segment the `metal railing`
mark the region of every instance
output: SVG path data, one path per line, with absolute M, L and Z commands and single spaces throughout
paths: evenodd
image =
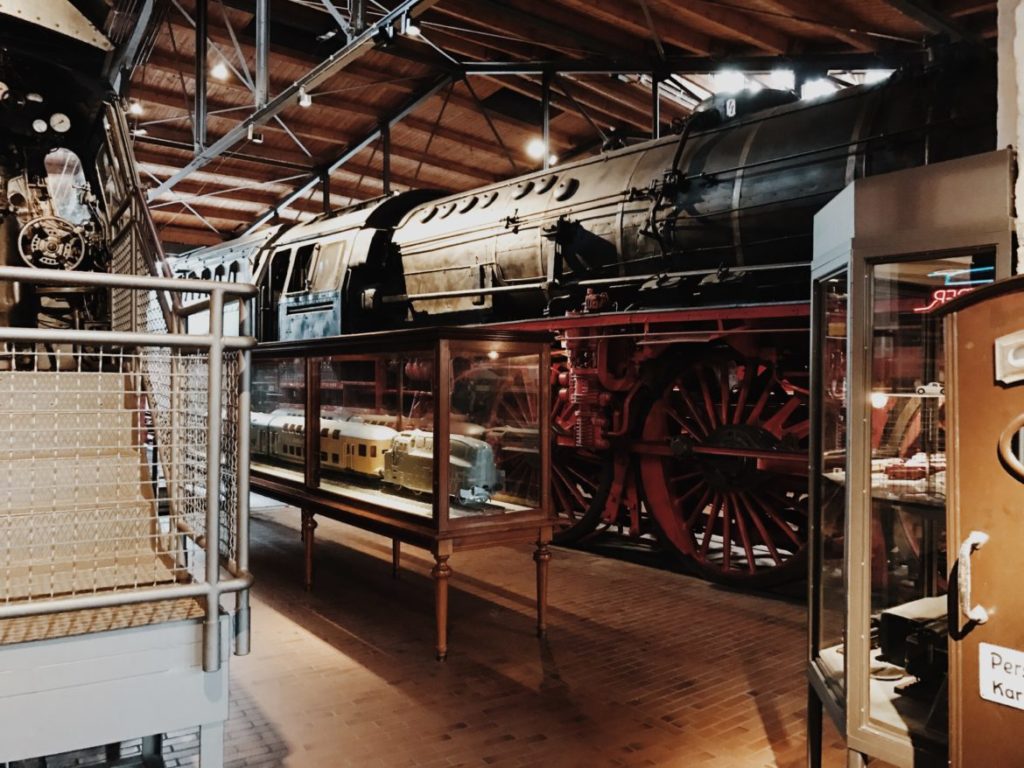
M 146 276 L 84 273 L 0 267 L 0 281 L 37 285 L 40 296 L 50 289 L 84 288 L 135 293 L 145 331 L 0 327 L 0 473 L 6 465 L 6 477 L 0 477 L 0 620 L 109 609 L 153 603 L 201 601 L 204 624 L 204 670 L 220 668 L 220 595 L 236 594 L 235 654 L 244 655 L 249 649 L 248 503 L 250 349 L 254 346 L 249 314 L 250 285 Z M 164 322 L 169 297 L 186 292 L 209 295 L 209 331 L 198 335 L 169 332 Z M 224 307 L 237 303 L 241 335 L 224 337 Z

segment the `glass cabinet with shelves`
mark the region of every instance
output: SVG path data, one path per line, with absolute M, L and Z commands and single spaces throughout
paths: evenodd
M 947 576 L 950 566 L 946 536 L 946 432 L 943 323 L 937 310 L 955 298 L 1009 274 L 1011 243 L 1008 211 L 1010 156 L 1000 152 L 855 182 L 819 213 L 815 221 L 815 255 L 812 267 L 812 383 L 810 637 L 808 673 L 812 691 L 809 728 L 812 766 L 820 765 L 820 702 L 846 738 L 852 767 L 874 756 L 899 766 L 945 765 L 948 723 L 947 680 Z M 966 204 L 951 193 L 958 188 L 985 189 Z
M 252 487 L 257 491 L 302 509 L 306 554 L 306 584 L 311 586 L 314 514 L 330 517 L 393 538 L 396 570 L 401 541 L 431 550 L 437 562 L 433 576 L 444 586 L 451 571 L 447 561 L 454 550 L 528 541 L 537 543 L 539 629 L 543 629 L 544 590 L 553 522 L 549 497 L 550 337 L 545 334 L 466 328 L 431 328 L 262 345 L 253 355 L 250 443 Z M 443 657 L 446 642 L 440 636 L 437 651 Z M 439 612 L 439 632 L 445 626 Z

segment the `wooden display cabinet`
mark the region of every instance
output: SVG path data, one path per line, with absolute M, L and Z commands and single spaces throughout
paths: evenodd
M 447 585 L 452 572 L 449 560 L 456 550 L 528 541 L 536 543 L 538 633 L 544 634 L 549 551 L 553 522 L 549 492 L 550 336 L 468 328 L 434 328 L 262 345 L 254 354 L 252 382 L 251 469 L 252 489 L 302 509 L 306 587 L 312 588 L 315 515 L 320 514 L 391 538 L 396 572 L 402 542 L 430 550 L 435 559 L 438 659 L 447 656 Z

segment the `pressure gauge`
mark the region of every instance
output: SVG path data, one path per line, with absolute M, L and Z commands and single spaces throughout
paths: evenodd
M 57 133 L 66 133 L 71 128 L 71 122 L 68 116 L 63 113 L 57 112 L 52 114 L 49 120 L 50 127 Z
M 32 123 L 32 127 L 35 132 L 40 133 L 44 133 L 48 127 L 47 122 L 41 119 L 35 119 Z

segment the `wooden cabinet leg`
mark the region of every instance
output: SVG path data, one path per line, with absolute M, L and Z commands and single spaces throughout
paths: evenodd
M 317 526 L 313 513 L 303 510 L 302 513 L 302 539 L 304 543 L 304 586 L 306 591 L 311 591 L 313 580 L 313 548 L 315 536 L 314 532 Z
M 536 575 L 537 583 L 537 636 L 543 638 L 546 634 L 547 628 L 546 624 L 548 579 L 548 567 L 551 557 L 550 549 L 545 541 L 538 541 L 533 557 L 536 563 L 537 571 Z
M 436 612 L 437 660 L 444 661 L 447 657 L 447 628 L 448 606 L 448 583 L 452 570 L 447 563 L 450 555 L 435 554 L 436 564 L 430 573 L 435 581 L 435 604 Z
M 400 566 L 401 550 L 401 542 L 397 539 L 392 539 L 392 572 L 393 578 L 397 578 Z

